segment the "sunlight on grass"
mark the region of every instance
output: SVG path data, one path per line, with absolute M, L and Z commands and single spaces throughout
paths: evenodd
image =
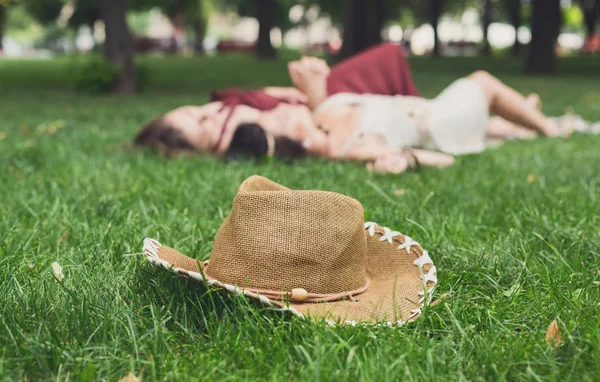
M 577 135 L 568 141 L 553 139 L 509 143 L 480 155 L 460 157 L 455 166 L 445 170 L 426 169 L 397 176 L 369 175 L 361 165 L 307 160 L 291 166 L 274 162 L 225 164 L 211 157 L 165 159 L 147 152 L 133 151 L 127 146 L 139 126 L 157 114 L 183 104 L 202 104 L 212 88 L 287 84 L 283 63 L 260 63 L 238 56 L 230 58 L 182 59 L 147 59 L 154 79 L 147 93 L 131 98 L 93 97 L 70 92 L 65 78 L 70 62 L 61 60 L 39 63 L 1 62 L 0 79 L 4 92 L 0 106 L 0 295 L 0 371 L 5 379 L 117 380 L 131 372 L 148 380 L 225 379 L 397 380 L 596 379 L 600 372 L 600 286 L 599 137 Z M 259 309 L 240 298 L 225 298 L 156 270 L 141 255 L 142 238 L 149 236 L 200 259 L 208 259 L 215 234 L 230 208 L 239 183 L 252 174 L 260 174 L 291 188 L 332 190 L 354 197 L 364 205 L 366 218 L 418 238 L 438 265 L 439 293 L 449 296 L 413 324 L 401 328 L 329 327 L 324 322 L 308 323 Z M 457 77 L 484 66 L 523 92 L 535 91 L 543 97 L 545 112 L 557 116 L 569 105 L 588 119 L 600 120 L 599 98 L 600 77 L 590 75 L 588 60 L 564 62 L 564 76 L 546 79 L 522 77 L 519 63 L 500 60 L 417 60 L 415 76 L 425 95 L 432 96 Z M 556 319 L 563 343 L 555 349 L 544 341 L 548 325 Z M 62 280 L 58 283 L 52 263 L 60 264 Z

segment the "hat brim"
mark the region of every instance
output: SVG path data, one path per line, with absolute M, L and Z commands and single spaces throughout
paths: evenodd
M 416 320 L 421 314 L 423 307 L 431 301 L 431 296 L 437 281 L 436 270 L 427 252 L 409 237 L 372 223 L 365 223 L 368 249 L 366 266 L 369 288 L 352 300 L 341 300 L 330 302 L 302 303 L 291 301 L 273 300 L 244 288 L 207 277 L 204 270 L 206 263 L 190 258 L 171 248 L 164 246 L 154 239 L 145 239 L 143 251 L 150 262 L 191 280 L 206 284 L 209 288 L 222 289 L 234 295 L 241 295 L 257 301 L 262 305 L 278 310 L 287 311 L 302 318 L 324 319 L 331 324 L 341 324 L 380 323 L 386 325 L 399 325 Z

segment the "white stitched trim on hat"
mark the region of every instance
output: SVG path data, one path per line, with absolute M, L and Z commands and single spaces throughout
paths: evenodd
M 409 320 L 418 318 L 422 313 L 421 307 L 418 307 L 418 308 L 411 310 L 410 311 L 411 315 L 409 316 Z
M 414 240 L 410 237 L 405 235 L 405 242 L 398 246 L 398 249 L 405 249 L 409 254 L 413 246 L 420 246 L 417 242 L 413 241 Z
M 161 245 L 156 240 L 148 238 L 145 238 L 143 244 L 143 251 L 147 256 L 152 257 L 158 259 L 158 247 Z
M 410 310 L 410 314 L 408 318 L 408 323 L 416 320 L 422 313 L 422 309 L 431 302 L 433 292 L 437 283 L 437 276 L 435 266 L 427 251 L 423 249 L 423 254 L 412 262 L 417 266 L 423 281 L 424 289 L 418 292 L 418 299 L 420 306 L 414 309 Z M 421 247 L 421 245 L 408 236 L 396 231 L 391 231 L 388 227 L 379 226 L 383 229 L 383 233 L 378 241 L 386 241 L 391 244 L 394 237 L 404 235 L 404 242 L 397 247 L 399 249 L 404 249 L 409 255 L 413 246 L 417 247 Z M 375 234 L 375 230 L 378 225 L 373 222 L 365 222 L 364 227 L 372 238 Z M 425 265 L 432 265 L 426 274 L 422 271 Z M 427 282 L 433 282 L 433 286 L 429 287 Z M 396 324 L 400 325 L 401 320 Z
M 423 250 L 423 254 L 413 262 L 414 265 L 421 266 L 428 264 L 433 264 L 432 261 L 432 260 L 429 256 L 428 252 L 425 250 Z
M 392 231 L 388 228 L 387 227 L 383 227 L 384 231 L 384 233 L 379 240 L 380 241 L 388 241 L 388 243 L 392 243 L 394 237 L 402 235 L 401 233 L 396 231 Z

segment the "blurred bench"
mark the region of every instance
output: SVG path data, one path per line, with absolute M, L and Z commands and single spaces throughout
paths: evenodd
M 163 39 L 146 37 L 140 36 L 135 36 L 133 39 L 133 44 L 134 52 L 139 53 L 162 53 L 173 54 L 177 52 L 177 45 L 175 39 L 171 38 L 167 38 Z
M 218 53 L 254 53 L 256 49 L 256 42 L 249 42 L 229 40 L 221 40 L 217 45 L 216 49 Z

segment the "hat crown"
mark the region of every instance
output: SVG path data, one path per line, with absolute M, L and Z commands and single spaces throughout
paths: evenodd
M 304 289 L 310 293 L 325 294 L 343 293 L 361 288 L 367 283 L 365 267 L 367 247 L 364 231 L 363 210 L 361 204 L 354 199 L 333 192 L 315 191 L 294 191 L 259 176 L 253 176 L 242 183 L 234 200 L 231 212 L 222 225 L 216 236 L 210 262 L 206 269 L 206 276 L 246 288 L 288 291 L 298 288 Z

